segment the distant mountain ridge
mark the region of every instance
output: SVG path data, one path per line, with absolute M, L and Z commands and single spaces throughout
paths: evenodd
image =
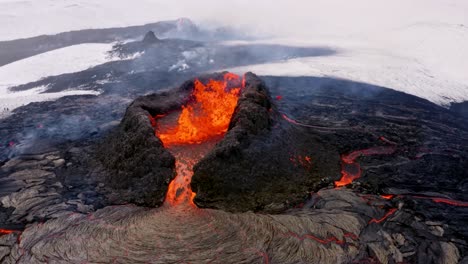
M 147 32 L 152 31 L 158 36 L 183 37 L 197 35 L 198 29 L 193 22 L 186 18 L 169 21 L 164 21 L 137 26 L 122 27 L 116 28 L 94 29 L 89 29 L 66 32 L 53 35 L 43 35 L 29 38 L 5 41 L 0 41 L 0 66 L 19 60 L 42 53 L 53 50 L 69 46 L 86 43 L 108 43 L 130 39 L 139 38 Z

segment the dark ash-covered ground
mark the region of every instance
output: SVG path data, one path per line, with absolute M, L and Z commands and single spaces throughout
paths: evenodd
M 0 236 L 0 259 L 6 263 L 114 262 L 119 263 L 339 263 L 455 263 L 467 261 L 467 218 L 468 121 L 463 116 L 419 98 L 384 88 L 343 80 L 307 77 L 260 77 L 266 85 L 253 81 L 255 87 L 263 86 L 269 95 L 259 101 L 272 118 L 255 132 L 247 129 L 240 144 L 226 150 L 237 122 L 233 119 L 230 131 L 219 145 L 196 166 L 192 187 L 198 194 L 194 202 L 204 210 L 165 208 L 152 209 L 126 204 L 135 201 L 124 195 L 109 180 L 109 172 L 97 157 L 97 150 L 118 127 L 128 105 L 138 96 L 181 85 L 185 81 L 213 69 L 282 59 L 293 56 L 327 56 L 327 49 L 257 46 L 225 47 L 191 41 L 165 40 L 154 44 L 132 43 L 132 52 L 142 48 L 145 54 L 136 60 L 109 63 L 78 73 L 52 77 L 15 89 L 26 89 L 48 83 L 52 92 L 78 86 L 104 91 L 100 96 L 77 96 L 62 98 L 52 102 L 33 103 L 18 109 L 9 117 L 0 121 L 0 222 L 0 229 L 18 230 L 12 234 Z M 333 183 L 341 178 L 341 155 L 377 147 L 390 147 L 396 151 L 386 155 L 370 155 L 357 158 L 363 176 L 347 187 L 335 189 Z M 146 191 L 140 186 L 133 186 L 135 192 Z M 381 198 L 382 194 L 393 195 L 390 199 Z M 276 58 L 266 55 L 275 52 Z M 195 52 L 187 57 L 186 51 Z

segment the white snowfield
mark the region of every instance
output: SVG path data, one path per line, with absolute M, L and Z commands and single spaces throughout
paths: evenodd
M 462 0 L 255 0 L 238 0 L 229 2 L 214 0 L 142 0 L 136 1 L 122 0 L 0 0 L 0 41 L 88 28 L 99 28 L 136 25 L 181 17 L 189 17 L 202 26 L 230 25 L 258 36 L 269 35 L 270 39 L 261 42 L 306 46 L 327 46 L 337 50 L 336 54 L 329 56 L 293 59 L 274 63 L 231 69 L 235 71 L 253 71 L 259 74 L 302 76 L 326 76 L 349 79 L 388 87 L 422 97 L 441 105 L 468 100 L 468 0 Z M 62 68 L 71 70 L 75 63 L 74 59 L 62 59 Z M 93 52 L 83 52 L 79 57 L 96 56 Z M 43 71 L 42 77 L 56 74 Z M 22 82 L 27 79 L 18 78 L 12 81 Z M 11 76 L 21 73 L 17 69 Z
M 5 116 L 15 108 L 29 103 L 50 100 L 69 95 L 86 94 L 100 94 L 94 91 L 86 91 L 78 89 L 55 93 L 41 93 L 47 87 L 39 87 L 25 91 L 17 92 L 12 92 L 7 88 L 40 80 L 41 78 L 68 73 L 78 72 L 94 66 L 102 64 L 111 60 L 106 53 L 112 48 L 112 44 L 80 44 L 47 52 L 28 58 L 11 63 L 0 67 L 0 116 Z
M 265 64 L 252 65 L 235 68 L 226 69 L 240 74 L 247 71 L 251 71 L 261 75 L 286 76 L 313 76 L 345 79 L 382 86 L 421 97 L 443 106 L 448 106 L 453 102 L 460 102 L 468 100 L 468 49 L 462 46 L 468 47 L 468 28 L 457 29 L 455 25 L 453 38 L 465 39 L 450 43 L 452 47 L 447 47 L 453 53 L 440 51 L 437 46 L 432 45 L 438 36 L 443 36 L 450 28 L 434 30 L 425 36 L 420 36 L 421 40 L 413 42 L 419 45 L 415 47 L 408 45 L 405 50 L 392 47 L 388 47 L 387 40 L 377 39 L 372 41 L 381 43 L 347 43 L 338 39 L 330 39 L 322 42 L 304 40 L 296 41 L 280 39 L 265 41 L 260 43 L 279 43 L 302 46 L 327 45 L 338 52 L 332 56 L 300 58 Z M 413 38 L 418 36 L 412 34 Z

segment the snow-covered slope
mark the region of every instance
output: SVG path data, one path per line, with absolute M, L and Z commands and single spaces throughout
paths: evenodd
M 28 58 L 8 64 L 4 66 L 0 67 L 0 96 L 3 92 L 5 87 L 9 87 L 36 81 L 44 77 L 57 75 L 81 71 L 91 67 L 97 65 L 110 61 L 107 52 L 111 50 L 113 44 L 80 44 L 44 53 Z
M 446 106 L 453 102 L 459 102 L 468 100 L 468 48 L 468 28 L 456 25 L 446 25 L 430 26 L 422 24 L 391 32 L 386 35 L 377 35 L 372 39 L 365 41 L 351 38 L 344 40 L 336 38 L 323 39 L 319 41 L 280 39 L 266 41 L 270 43 L 284 43 L 307 46 L 320 45 L 328 45 L 337 50 L 337 53 L 331 56 L 303 58 L 287 60 L 282 62 L 241 67 L 228 70 L 240 73 L 247 71 L 252 71 L 262 75 L 291 76 L 326 76 L 353 80 L 383 86 L 418 96 L 429 100 L 440 105 Z
M 10 87 L 35 81 L 45 77 L 81 71 L 96 65 L 102 64 L 111 60 L 106 53 L 111 49 L 112 44 L 81 44 L 48 52 L 25 59 L 0 67 L 0 115 L 4 115 L 17 107 L 27 103 L 55 99 L 66 95 L 83 94 L 98 94 L 92 91 L 73 90 L 57 93 L 50 93 L 40 94 L 46 87 L 39 87 L 27 91 L 17 92 L 12 92 L 7 89 Z M 10 111 L 5 111 L 6 107 Z

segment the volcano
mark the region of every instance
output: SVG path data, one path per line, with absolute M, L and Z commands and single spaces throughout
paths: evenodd
M 7 175 L 0 190 L 15 192 L 2 198 L 2 203 L 16 209 L 0 211 L 0 216 L 8 215 L 11 225 L 0 227 L 0 246 L 9 249 L 3 260 L 7 263 L 97 262 L 110 263 L 397 263 L 458 263 L 467 248 L 464 242 L 468 231 L 463 223 L 467 208 L 464 171 L 468 125 L 461 117 L 419 98 L 377 87 L 326 79 L 257 76 L 250 72 L 240 76 L 227 71 L 195 77 L 175 87 L 139 97 L 128 105 L 119 124 L 99 126 L 111 128 L 101 134 L 90 127 L 89 133 L 82 133 L 76 143 L 43 141 L 56 148 L 43 153 L 38 143 L 2 164 L 1 172 Z M 105 113 L 121 102 L 117 101 L 107 108 L 102 108 L 89 96 L 78 101 L 98 120 L 100 109 Z M 77 109 L 75 100 L 63 99 L 56 102 L 57 112 Z M 46 131 L 58 117 L 34 126 L 38 133 Z M 18 151 L 26 143 L 13 139 L 12 149 Z M 25 219 L 30 222 L 28 227 L 18 225 Z M 43 103 L 34 108 L 39 114 Z

